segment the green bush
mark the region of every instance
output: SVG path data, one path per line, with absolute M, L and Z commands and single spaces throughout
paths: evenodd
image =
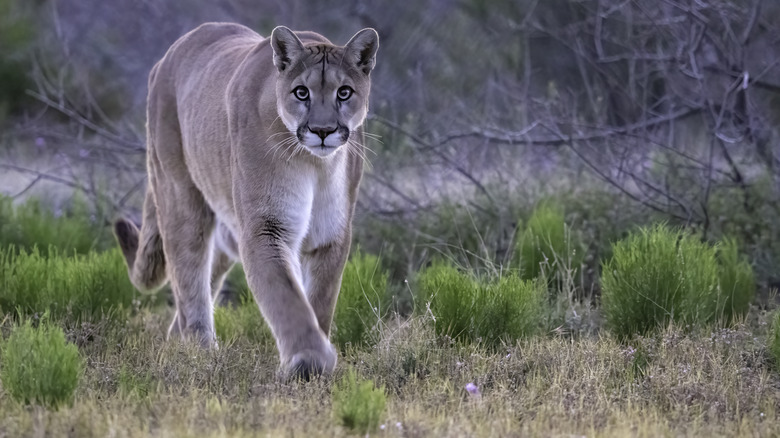
M 21 325 L 16 327 L 7 340 L 2 343 L 2 368 L 0 372 L 3 387 L 16 401 L 27 404 L 33 403 L 55 408 L 71 401 L 83 370 L 83 364 L 76 346 L 66 342 L 65 335 L 61 329 L 44 321 L 37 327 L 33 327 L 29 319 Z
M 358 380 L 357 373 L 351 368 L 344 377 L 333 388 L 333 407 L 334 417 L 343 425 L 352 430 L 361 434 L 368 434 L 376 430 L 385 412 L 386 402 L 386 396 L 384 386 L 377 388 L 372 380 Z
M 770 352 L 774 359 L 775 363 L 776 369 L 780 370 L 780 312 L 776 312 L 773 319 L 768 340 L 768 348 Z
M 552 205 L 545 203 L 536 208 L 528 221 L 524 231 L 518 232 L 515 247 L 514 257 L 519 268 L 521 278 L 529 280 L 544 276 L 549 284 L 554 285 L 554 290 L 561 290 L 564 282 L 572 278 L 576 278 L 584 258 L 584 249 L 582 244 L 572 237 L 570 228 L 566 225 L 562 210 Z
M 243 339 L 253 343 L 259 343 L 273 339 L 272 333 L 266 324 L 257 304 L 252 297 L 240 296 L 238 305 L 234 306 L 229 305 L 225 306 L 219 306 L 215 308 L 214 317 L 215 328 L 218 338 L 224 342 L 231 342 L 239 339 Z
M 756 283 L 751 265 L 740 257 L 736 240 L 727 238 L 717 246 L 717 258 L 719 266 L 719 284 L 720 294 L 717 308 L 719 317 L 725 325 L 732 323 L 734 316 L 745 314 L 754 297 Z
M 543 282 L 522 279 L 513 273 L 492 281 L 480 281 L 472 276 L 461 272 L 449 264 L 438 263 L 424 270 L 418 277 L 419 294 L 417 300 L 417 313 L 430 312 L 435 320 L 434 324 L 436 333 L 466 340 L 481 340 L 489 345 L 496 345 L 502 341 L 511 341 L 531 334 L 537 330 L 545 315 L 545 297 L 546 293 Z
M 728 323 L 735 317 L 746 313 L 754 292 L 751 269 L 747 264 L 739 260 L 734 242 L 727 241 L 719 249 L 704 243 L 694 235 L 663 225 L 657 225 L 649 228 L 643 228 L 613 245 L 613 257 L 602 265 L 602 304 L 607 323 L 618 336 L 629 336 L 635 333 L 645 333 L 673 322 L 684 325 L 693 324 Z
M 37 248 L 29 252 L 11 247 L 0 250 L 0 310 L 4 313 L 17 313 L 25 316 L 48 311 L 54 319 L 70 317 L 76 320 L 97 320 L 104 317 L 115 318 L 125 317 L 139 295 L 129 280 L 124 258 L 118 249 L 101 253 L 91 253 L 84 255 L 62 256 L 55 248 L 49 248 L 49 257 L 44 257 Z
M 11 198 L 0 196 L 0 247 L 14 245 L 18 248 L 30 250 L 37 246 L 43 255 L 47 255 L 50 247 L 56 248 L 59 253 L 64 254 L 76 253 L 85 254 L 94 249 L 105 249 L 112 241 L 107 233 L 107 228 L 98 226 L 90 218 L 90 213 L 86 203 L 77 198 L 63 214 L 58 216 L 41 205 L 40 201 L 31 199 L 22 204 L 14 206 Z
M 341 287 L 334 314 L 333 327 L 331 337 L 334 343 L 342 348 L 347 345 L 360 346 L 370 344 L 372 336 L 372 329 L 379 324 L 389 308 L 389 301 L 387 297 L 387 273 L 383 271 L 376 256 L 364 254 L 357 251 L 350 259 L 346 265 L 343 274 Z

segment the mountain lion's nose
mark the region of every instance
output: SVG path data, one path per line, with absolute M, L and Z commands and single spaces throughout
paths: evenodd
M 337 130 L 336 128 L 324 127 L 309 127 L 310 131 L 316 134 L 324 141 L 324 140 L 328 135 L 333 133 Z

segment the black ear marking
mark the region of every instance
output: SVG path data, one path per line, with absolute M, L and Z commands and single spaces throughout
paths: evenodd
M 293 62 L 303 51 L 303 45 L 299 38 L 289 28 L 282 26 L 278 26 L 272 31 L 271 38 L 271 45 L 274 53 L 273 60 L 274 64 L 280 72 L 288 68 Z
M 345 47 L 345 56 L 353 62 L 364 74 L 368 75 L 375 66 L 376 55 L 379 45 L 379 38 L 377 32 L 371 28 L 366 28 L 356 33 L 350 40 Z

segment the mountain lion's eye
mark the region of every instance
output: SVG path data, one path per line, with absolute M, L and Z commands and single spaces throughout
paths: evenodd
M 353 93 L 353 89 L 348 86 L 343 86 L 338 89 L 337 94 L 337 98 L 342 101 L 344 101 L 350 98 Z
M 293 90 L 293 94 L 294 94 L 296 98 L 302 101 L 305 101 L 309 99 L 309 91 L 306 87 L 302 86 L 298 86 Z

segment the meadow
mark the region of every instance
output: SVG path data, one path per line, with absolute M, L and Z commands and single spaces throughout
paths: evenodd
M 780 2 L 765 0 L 547 0 L 422 0 L 404 3 L 331 0 L 219 0 L 107 2 L 102 0 L 0 1 L 0 437 L 119 437 L 380 436 L 423 437 L 568 436 L 780 436 L 780 299 Z M 364 153 L 368 158 L 355 211 L 352 252 L 346 271 L 330 337 L 340 352 L 336 373 L 306 382 L 279 379 L 277 349 L 237 266 L 231 273 L 214 314 L 220 349 L 209 351 L 164 338 L 173 313 L 169 289 L 146 295 L 133 289 L 109 225 L 119 215 L 138 219 L 147 179 L 145 130 L 148 74 L 178 37 L 208 21 L 239 22 L 267 37 L 277 25 L 318 32 L 340 45 L 361 28 L 376 28 L 381 42 L 374 71 Z
M 33 201 L 14 205 L 5 199 L 0 220 L 0 299 L 3 341 L 0 345 L 0 436 L 177 436 L 238 437 L 249 436 L 703 436 L 772 436 L 780 429 L 777 413 L 780 400 L 780 327 L 772 296 L 756 296 L 756 278 L 736 240 L 707 241 L 665 223 L 632 228 L 609 245 L 603 261 L 582 254 L 584 229 L 567 223 L 563 206 L 539 203 L 517 227 L 506 263 L 484 260 L 478 266 L 465 241 L 460 248 L 463 257 L 443 252 L 402 281 L 393 274 L 393 253 L 373 254 L 370 247 L 355 248 L 345 271 L 331 339 L 341 349 L 335 374 L 306 382 L 280 380 L 276 347 L 237 269 L 231 275 L 225 292 L 232 296 L 215 314 L 220 349 L 206 352 L 193 345 L 163 339 L 172 314 L 167 291 L 145 296 L 130 287 L 121 257 L 103 226 L 91 222 L 78 203 L 58 217 Z M 582 280 L 591 265 L 601 274 L 599 296 Z

